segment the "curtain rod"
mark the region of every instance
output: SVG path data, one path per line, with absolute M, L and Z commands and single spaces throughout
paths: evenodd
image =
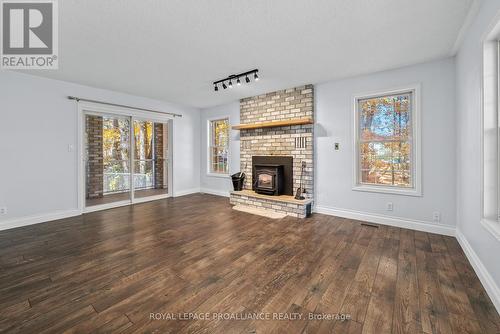
M 165 115 L 166 114 L 171 115 L 175 117 L 182 117 L 182 115 L 180 114 L 168 112 L 163 112 L 155 110 L 136 107 L 118 104 L 101 101 L 88 99 L 72 96 L 68 96 L 68 99 L 77 101 L 78 102 L 82 101 L 87 102 L 97 103 L 112 106 L 121 107 L 134 109 L 144 111 L 158 113 Z

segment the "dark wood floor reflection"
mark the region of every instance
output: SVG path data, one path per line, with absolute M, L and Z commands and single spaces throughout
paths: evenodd
M 231 210 L 226 198 L 199 194 L 92 213 L 79 217 L 0 232 L 0 332 L 43 333 L 314 333 L 500 333 L 500 319 L 455 238 L 384 226 L 374 228 L 355 221 L 316 214 L 308 220 L 289 218 L 273 220 Z M 230 320 L 213 319 L 213 313 L 220 316 L 270 315 L 271 320 L 248 319 Z M 208 320 L 169 320 L 189 312 L 211 314 Z M 349 315 L 351 320 L 309 320 L 310 313 L 316 317 L 340 314 Z M 272 320 L 278 313 L 298 315 L 296 320 Z M 167 319 L 151 320 L 151 314 L 157 317 Z

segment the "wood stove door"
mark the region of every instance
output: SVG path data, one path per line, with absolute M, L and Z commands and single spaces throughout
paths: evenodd
M 257 185 L 258 188 L 273 190 L 274 190 L 274 175 L 271 173 L 265 172 L 263 171 L 258 174 Z

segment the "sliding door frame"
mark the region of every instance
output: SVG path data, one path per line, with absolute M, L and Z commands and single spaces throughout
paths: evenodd
M 97 103 L 80 101 L 78 104 L 78 161 L 78 206 L 81 213 L 97 211 L 139 203 L 167 198 L 172 196 L 173 182 L 173 166 L 172 162 L 173 152 L 173 116 L 166 114 L 162 114 L 144 111 L 131 108 L 111 106 Z M 85 115 L 111 116 L 122 117 L 129 117 L 131 131 L 129 154 L 130 178 L 130 196 L 129 200 L 87 207 L 85 201 L 85 183 L 86 179 L 85 170 L 85 143 L 83 139 L 85 131 Z M 160 123 L 167 124 L 167 145 L 168 149 L 167 160 L 167 193 L 159 195 L 140 198 L 135 198 L 134 176 L 135 168 L 134 144 L 133 125 L 135 120 L 146 120 Z

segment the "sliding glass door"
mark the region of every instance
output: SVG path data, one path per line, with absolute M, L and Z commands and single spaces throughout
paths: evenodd
M 86 124 L 85 128 L 86 160 L 86 207 L 107 204 L 117 202 L 130 201 L 130 175 L 131 171 L 130 160 L 130 145 L 131 141 L 130 124 L 130 119 L 126 117 L 87 114 L 85 118 Z
M 92 209 L 106 208 L 154 199 L 167 197 L 169 193 L 169 123 L 146 118 L 142 119 L 131 116 L 116 115 L 94 112 L 84 112 L 84 134 L 83 138 L 85 191 L 85 208 Z

